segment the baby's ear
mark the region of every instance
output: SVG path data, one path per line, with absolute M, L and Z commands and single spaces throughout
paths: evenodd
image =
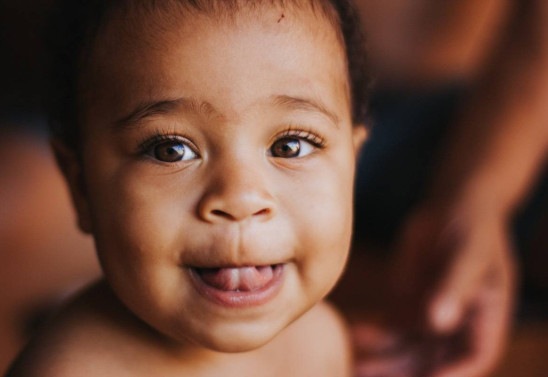
M 77 212 L 78 226 L 84 233 L 92 233 L 91 219 L 85 185 L 85 181 L 83 173 L 83 169 L 81 160 L 74 150 L 70 148 L 64 143 L 57 139 L 51 139 L 50 144 L 52 149 L 57 163 L 67 183 L 73 204 Z
M 358 155 L 359 152 L 362 146 L 367 139 L 369 132 L 369 128 L 364 124 L 355 124 L 352 129 L 353 135 L 353 142 L 355 154 Z

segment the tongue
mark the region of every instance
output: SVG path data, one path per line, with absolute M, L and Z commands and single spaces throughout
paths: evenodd
M 197 270 L 202 280 L 208 285 L 220 290 L 227 291 L 251 291 L 260 289 L 267 285 L 273 278 L 273 270 L 272 266 L 264 266 L 260 267 L 225 268 L 198 269 Z

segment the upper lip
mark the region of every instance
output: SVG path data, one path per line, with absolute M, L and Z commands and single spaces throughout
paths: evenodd
M 293 257 L 291 237 L 280 237 L 272 238 L 272 232 L 264 233 L 265 229 L 252 226 L 236 226 L 217 226 L 198 231 L 191 241 L 185 244 L 179 255 L 179 265 L 187 267 L 200 268 L 232 268 L 268 266 L 287 263 Z

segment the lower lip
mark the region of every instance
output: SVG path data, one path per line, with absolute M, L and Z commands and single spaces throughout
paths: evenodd
M 282 284 L 285 269 L 285 265 L 277 265 L 274 269 L 274 274 L 272 280 L 265 286 L 260 289 L 252 291 L 226 291 L 220 290 L 205 284 L 197 272 L 193 269 L 189 268 L 192 283 L 198 292 L 207 299 L 219 305 L 231 308 L 238 308 L 258 306 L 262 305 L 266 303 L 276 296 L 280 289 Z

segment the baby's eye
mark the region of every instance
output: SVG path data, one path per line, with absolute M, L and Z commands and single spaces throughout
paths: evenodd
M 146 148 L 146 153 L 157 160 L 171 163 L 181 161 L 185 161 L 194 159 L 198 157 L 197 153 L 186 143 L 182 140 L 176 138 L 170 139 L 172 138 L 154 142 L 154 143 Z
M 273 144 L 270 149 L 270 153 L 273 157 L 286 158 L 291 158 L 302 157 L 307 155 L 314 151 L 315 147 L 309 142 L 305 140 L 295 137 L 283 137 L 283 138 L 276 140 Z

